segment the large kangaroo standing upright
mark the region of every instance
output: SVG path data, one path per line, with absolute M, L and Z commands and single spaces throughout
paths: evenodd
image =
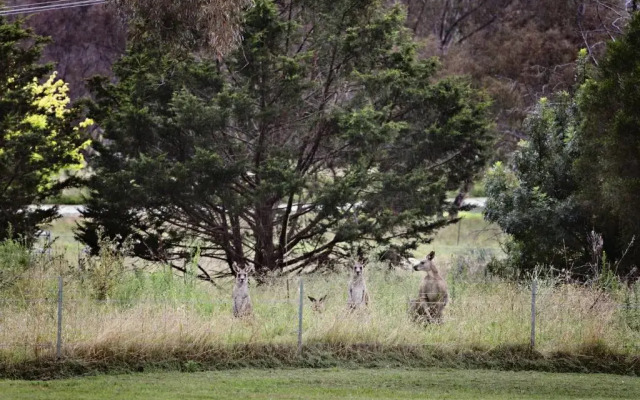
M 441 322 L 444 308 L 448 303 L 449 298 L 446 281 L 440 275 L 433 261 L 436 252 L 432 251 L 426 256 L 427 257 L 412 268 L 416 271 L 426 271 L 427 273 L 420 284 L 418 300 L 412 301 L 410 311 L 414 318 L 426 322 Z
M 240 268 L 234 262 L 233 267 L 236 274 L 236 278 L 232 293 L 233 307 L 233 313 L 234 317 L 239 318 L 248 317 L 252 316 L 253 312 L 250 296 L 249 294 L 248 279 L 249 274 L 252 270 L 252 268 Z
M 353 274 L 349 283 L 348 290 L 348 306 L 350 310 L 354 310 L 364 306 L 368 306 L 369 298 L 367 291 L 363 273 L 365 265 L 357 261 L 352 268 Z

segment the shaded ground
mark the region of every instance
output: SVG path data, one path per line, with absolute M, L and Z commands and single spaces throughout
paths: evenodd
M 432 398 L 479 399 L 636 399 L 640 398 L 640 378 L 599 374 L 571 374 L 528 372 L 507 372 L 478 370 L 416 369 L 362 369 L 356 370 L 326 369 L 264 370 L 243 369 L 223 371 L 190 373 L 154 373 L 89 377 L 54 381 L 0 381 L 0 399 L 71 399 L 155 399 L 179 399 L 183 400 L 212 398 L 219 399 L 330 399 L 342 398 L 359 399 L 417 399 Z

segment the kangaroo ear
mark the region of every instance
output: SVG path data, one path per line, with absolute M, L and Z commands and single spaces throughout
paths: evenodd
M 232 268 L 235 273 L 239 273 L 240 269 L 238 266 L 239 265 L 235 262 L 232 262 Z
M 427 259 L 428 258 L 430 260 L 432 260 L 433 259 L 435 255 L 435 251 L 431 251 L 428 255 Z
M 308 299 L 312 302 L 316 302 L 316 299 L 314 297 L 308 296 Z
M 254 267 L 252 263 L 251 265 L 250 265 L 246 267 L 245 268 L 245 272 L 248 274 L 254 272 Z
M 319 300 L 319 302 L 323 302 L 327 297 L 326 293 L 324 296 L 322 296 Z

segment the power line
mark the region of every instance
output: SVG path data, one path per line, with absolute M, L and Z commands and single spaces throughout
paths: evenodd
M 82 0 L 78 1 L 71 1 L 56 3 L 58 2 L 45 2 L 49 4 L 41 5 L 46 3 L 40 3 L 20 6 L 15 6 L 8 8 L 0 9 L 0 16 L 5 16 L 23 14 L 31 14 L 46 11 L 59 10 L 69 8 L 91 6 L 106 3 L 106 0 Z
M 13 10 L 27 8 L 58 4 L 61 3 L 71 3 L 82 0 L 48 0 L 50 1 L 35 2 L 24 4 L 4 5 L 0 6 L 0 10 Z
M 89 6 L 106 2 L 106 0 L 80 0 L 68 1 L 70 0 L 63 1 L 59 0 L 57 1 L 51 1 L 39 3 L 35 3 L 26 5 L 11 6 L 0 9 L 0 15 L 12 15 L 30 13 L 76 7 L 85 6 Z

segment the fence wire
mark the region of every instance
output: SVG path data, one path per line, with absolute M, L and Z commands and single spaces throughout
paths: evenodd
M 63 354 L 112 346 L 122 352 L 141 344 L 158 342 L 173 348 L 196 346 L 204 343 L 261 345 L 348 340 L 355 342 L 380 340 L 395 344 L 393 337 L 410 338 L 412 333 L 421 332 L 414 344 L 451 348 L 481 344 L 496 346 L 503 344 L 530 344 L 543 349 L 563 348 L 572 343 L 578 345 L 625 335 L 620 346 L 635 352 L 640 351 L 640 298 L 637 288 L 621 299 L 606 293 L 570 285 L 538 285 L 534 303 L 530 287 L 516 285 L 510 290 L 494 291 L 489 287 L 460 282 L 450 287 L 448 300 L 434 299 L 439 293 L 423 293 L 419 300 L 417 290 L 411 295 L 400 291 L 392 297 L 376 298 L 375 292 L 368 306 L 360 313 L 349 313 L 345 298 L 334 296 L 325 309 L 319 309 L 303 295 L 301 308 L 298 288 L 292 289 L 288 299 L 284 291 L 282 298 L 257 292 L 252 294 L 253 319 L 239 319 L 232 318 L 232 298 L 173 297 L 89 299 L 84 292 L 73 289 L 63 291 L 62 303 L 58 298 L 56 282 L 43 279 L 40 292 L 0 298 L 0 354 L 34 358 L 59 355 L 58 346 Z M 426 305 L 432 307 L 444 306 L 442 318 L 430 319 L 430 315 L 417 324 L 411 309 L 424 303 L 426 297 L 434 300 Z M 58 336 L 59 306 L 62 314 L 61 332 Z

